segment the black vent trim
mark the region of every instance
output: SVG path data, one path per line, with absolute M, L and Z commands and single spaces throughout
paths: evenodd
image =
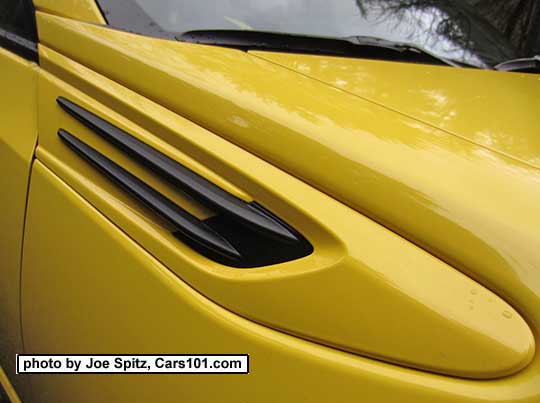
M 225 191 L 211 182 L 115 126 L 67 99 L 60 97 L 56 101 L 67 112 L 104 139 L 189 195 L 202 204 L 216 211 L 219 214 L 206 220 L 198 219 L 94 149 L 63 129 L 59 130 L 58 135 L 69 147 L 126 191 L 174 226 L 176 236 L 195 250 L 207 257 L 224 264 L 235 267 L 259 267 L 301 258 L 313 253 L 313 247 L 301 234 L 256 202 L 248 203 Z

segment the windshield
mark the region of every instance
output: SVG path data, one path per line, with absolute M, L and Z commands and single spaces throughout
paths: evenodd
M 540 54 L 540 29 L 536 19 L 540 17 L 540 6 L 538 0 L 355 0 L 174 0 L 98 0 L 109 23 L 113 26 L 142 34 L 175 38 L 180 33 L 199 30 L 249 30 L 321 37 L 344 38 L 360 36 L 380 38 L 394 42 L 406 43 L 428 51 L 442 58 L 482 68 L 489 68 L 508 60 Z

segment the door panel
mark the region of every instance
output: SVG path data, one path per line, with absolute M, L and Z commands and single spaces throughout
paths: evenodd
M 37 66 L 0 47 L 0 198 L 0 359 L 0 364 L 19 391 L 21 389 L 23 377 L 15 377 L 15 354 L 23 352 L 20 330 L 19 289 L 21 252 L 27 192 L 31 165 L 37 138 L 37 108 L 36 104 L 37 88 Z

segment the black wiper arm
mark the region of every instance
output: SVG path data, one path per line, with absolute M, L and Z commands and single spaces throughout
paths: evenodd
M 510 60 L 503 62 L 495 66 L 495 70 L 515 72 L 519 71 L 526 72 L 536 72 L 540 71 L 540 55 L 536 55 L 528 58 L 523 58 Z
M 186 42 L 235 48 L 243 50 L 268 50 L 283 51 L 295 53 L 302 53 L 332 55 L 390 60 L 412 60 L 432 64 L 444 64 L 458 67 L 460 64 L 433 54 L 428 51 L 412 45 L 403 43 L 397 43 L 377 38 L 358 36 L 339 38 L 311 36 L 297 34 L 244 30 L 198 30 L 196 31 L 189 31 L 177 36 L 177 40 Z

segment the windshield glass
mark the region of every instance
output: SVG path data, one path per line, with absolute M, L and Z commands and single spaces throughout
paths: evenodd
M 406 43 L 426 50 L 442 58 L 482 68 L 489 68 L 508 60 L 540 54 L 540 31 L 537 19 L 540 15 L 540 6 L 538 0 L 355 0 L 174 0 L 98 0 L 109 23 L 113 26 L 143 34 L 169 37 L 174 38 L 176 34 L 197 30 L 248 30 L 338 38 L 361 36 L 380 38 L 395 42 Z

